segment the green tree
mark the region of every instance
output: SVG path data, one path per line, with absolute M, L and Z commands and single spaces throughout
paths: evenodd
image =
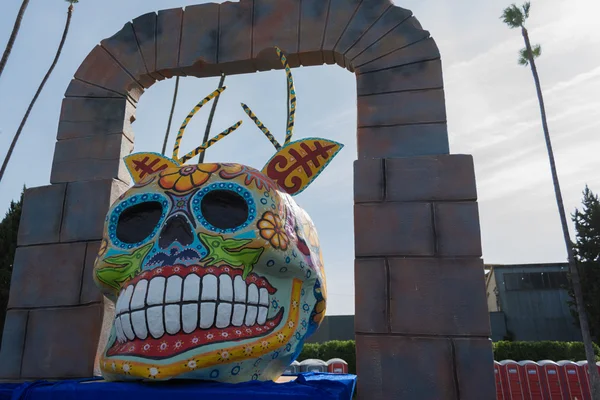
M 12 272 L 12 267 L 17 245 L 17 237 L 21 213 L 23 196 L 25 189 L 24 187 L 19 202 L 11 201 L 10 207 L 4 218 L 0 223 L 0 339 L 2 335 L 5 319 L 9 295 Z
M 504 9 L 501 18 L 511 29 L 520 28 L 526 47 L 520 51 L 518 63 L 525 66 L 530 66 L 533 76 L 539 104 L 543 129 L 550 165 L 555 194 L 566 248 L 568 257 L 571 280 L 583 340 L 586 351 L 586 357 L 590 366 L 595 365 L 595 359 L 590 332 L 588 318 L 585 311 L 581 283 L 573 252 L 572 244 L 569 233 L 566 216 L 553 153 L 542 92 L 535 59 L 541 55 L 541 45 L 532 46 L 530 40 L 528 31 L 525 27 L 525 23 L 529 16 L 531 4 L 527 1 L 519 8 L 514 4 Z M 594 400 L 600 400 L 600 375 L 597 368 L 590 368 L 590 381 L 592 388 L 592 396 Z
M 73 4 L 78 3 L 80 0 L 66 0 L 69 4 L 66 22 L 62 37 L 54 59 L 51 65 L 39 86 L 14 136 L 0 170 L 0 182 L 1 182 L 9 161 L 19 138 L 31 112 L 37 100 L 54 69 L 57 64 L 62 52 L 68 33 L 71 21 L 73 9 Z
M 582 207 L 581 211 L 577 208 L 572 218 L 575 223 L 577 241 L 574 245 L 574 251 L 578 269 L 581 280 L 584 302 L 590 325 L 590 333 L 596 343 L 600 344 L 600 199 L 587 186 L 583 193 Z M 573 315 L 578 319 L 579 316 L 577 310 L 572 308 Z M 574 294 L 571 290 L 570 294 L 574 299 Z M 571 302 L 572 307 L 576 302 Z
M 0 76 L 1 76 L 10 55 L 19 32 L 22 21 L 26 10 L 30 0 L 23 0 L 16 19 L 10 36 L 6 47 L 2 57 L 0 60 Z

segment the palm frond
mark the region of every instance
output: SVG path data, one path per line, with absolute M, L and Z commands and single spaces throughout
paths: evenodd
M 501 18 L 505 24 L 507 24 L 511 29 L 521 27 L 524 21 L 523 15 L 521 10 L 514 4 L 504 9 Z
M 524 48 L 519 51 L 519 57 L 518 61 L 519 65 L 528 66 L 530 61 L 529 56 L 529 55 L 526 48 Z M 541 45 L 537 44 L 532 47 L 531 52 L 534 60 L 540 56 L 541 56 L 542 51 L 540 46 Z
M 518 62 L 518 64 L 524 66 L 528 66 L 529 64 L 529 60 L 526 54 L 526 49 L 522 49 L 520 52 Z
M 531 6 L 531 2 L 529 1 L 527 1 L 527 2 L 523 4 L 522 8 L 523 10 L 524 18 L 526 21 L 529 17 L 529 14 Z
M 522 27 L 527 19 L 530 6 L 526 2 L 522 9 L 518 7 L 513 3 L 512 5 L 504 9 L 501 18 L 505 24 L 507 24 L 511 29 L 516 28 Z M 522 11 L 526 10 L 526 14 Z

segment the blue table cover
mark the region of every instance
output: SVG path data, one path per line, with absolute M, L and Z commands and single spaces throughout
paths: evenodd
M 256 381 L 236 384 L 230 384 L 211 382 L 159 382 L 137 383 L 103 382 L 98 378 L 52 382 L 46 381 L 38 381 L 19 384 L 10 383 L 0 384 L 0 400 L 77 400 L 81 399 L 92 400 L 155 400 L 176 399 L 255 400 L 282 399 L 287 400 L 348 400 L 352 398 L 356 382 L 356 376 L 347 374 L 302 373 L 294 381 L 282 383 Z

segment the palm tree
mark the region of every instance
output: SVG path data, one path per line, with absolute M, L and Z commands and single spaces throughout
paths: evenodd
M 29 3 L 29 0 L 23 0 L 16 19 L 12 32 L 1 60 L 0 61 L 0 76 L 1 76 L 11 52 L 19 32 L 22 21 L 27 7 Z
M 559 183 L 547 121 L 544 102 L 539 78 L 536 66 L 535 59 L 541 55 L 541 45 L 531 46 L 528 32 L 524 24 L 529 17 L 530 7 L 530 2 L 526 2 L 520 8 L 513 4 L 504 10 L 501 18 L 511 29 L 520 28 L 525 42 L 525 48 L 520 51 L 518 63 L 525 66 L 530 65 L 535 84 L 540 108 L 543 130 L 549 158 L 556 199 L 560 217 L 565 244 L 567 252 L 572 285 L 575 296 L 577 311 L 579 318 L 580 326 L 590 373 L 591 392 L 593 400 L 600 400 L 600 375 L 595 367 L 595 357 L 589 327 L 588 317 L 585 309 L 579 273 L 575 260 L 567 223 L 561 191 Z
M 69 4 L 66 23 L 61 40 L 54 59 L 51 65 L 38 88 L 19 126 L 17 131 L 14 136 L 1 168 L 0 169 L 0 183 L 2 179 L 11 156 L 14 150 L 15 146 L 31 112 L 38 98 L 55 67 L 61 55 L 68 33 L 71 21 L 73 9 L 73 4 L 78 3 L 80 0 L 66 0 Z

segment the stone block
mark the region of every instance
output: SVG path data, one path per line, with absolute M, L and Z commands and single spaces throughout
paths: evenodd
M 134 136 L 131 124 L 135 118 L 135 107 L 128 101 L 124 98 L 76 98 L 68 97 L 63 99 L 59 123 L 57 138 L 59 140 L 77 138 L 97 135 L 120 134 L 124 134 L 129 140 L 133 142 Z
M 371 258 L 367 259 L 356 259 L 354 272 L 355 282 L 355 331 L 362 333 L 385 333 L 389 331 L 388 321 L 389 321 L 388 299 L 389 295 L 388 290 L 388 277 L 386 260 L 382 258 Z
M 360 378 L 358 382 L 358 399 L 380 400 L 401 399 L 431 399 L 458 400 L 454 379 L 454 374 L 451 343 L 449 339 L 396 337 L 380 335 L 374 336 L 356 334 L 356 354 L 357 374 Z
M 27 189 L 25 193 L 23 203 L 18 235 L 18 246 L 26 246 L 40 244 L 55 243 L 59 241 L 60 229 L 63 213 L 66 185 L 59 184 Z
M 323 54 L 325 63 L 329 64 L 333 64 L 336 62 L 334 54 L 335 47 L 354 15 L 362 0 L 330 0 L 330 4 L 326 27 L 325 34 L 323 40 Z
M 156 41 L 156 70 L 162 75 L 169 78 L 182 73 L 178 68 L 179 62 L 180 41 L 181 37 L 183 16 L 184 12 L 182 8 L 174 8 L 172 9 L 162 10 L 158 12 L 157 20 Z
M 321 65 L 324 63 L 322 51 L 322 47 L 329 10 L 330 4 L 330 0 L 301 0 L 299 40 L 299 53 L 300 61 L 303 66 Z
M 355 69 L 357 74 L 362 74 L 398 66 L 406 65 L 419 62 L 431 60 L 435 60 L 440 58 L 440 53 L 435 41 L 431 38 L 427 38 L 410 45 L 392 52 L 379 58 L 374 59 L 359 66 L 353 61 L 352 64 Z
M 472 155 L 438 155 L 436 156 L 428 156 L 405 158 L 386 159 L 385 164 L 386 197 L 386 201 L 446 201 L 477 200 L 477 195 L 475 181 L 475 175 Z
M 482 260 L 475 258 L 445 259 L 434 258 L 388 258 L 390 279 L 390 323 L 392 332 L 405 335 L 440 335 L 487 336 L 491 333 L 485 291 Z
M 97 45 L 87 56 L 74 75 L 75 78 L 98 86 L 105 89 L 116 92 L 129 97 L 136 101 L 140 98 L 144 91 L 143 87 L 124 69 L 115 60 L 102 46 Z
M 375 202 L 383 201 L 385 191 L 384 168 L 384 163 L 382 159 L 363 159 L 354 161 L 354 203 Z
M 229 75 L 235 74 L 252 73 L 256 72 L 256 68 L 252 59 L 253 14 L 254 0 L 246 0 L 235 3 L 233 2 L 225 2 L 220 5 L 219 51 L 218 56 L 220 70 Z
M 101 45 L 112 57 L 116 59 L 137 82 L 145 88 L 148 88 L 155 83 L 155 79 L 149 75 L 142 56 L 133 27 L 132 23 L 128 21 L 121 30 L 111 37 L 101 41 Z
M 354 208 L 355 232 L 355 257 L 382 256 L 434 256 L 435 250 L 432 211 L 431 203 L 374 203 L 372 204 L 356 204 Z
M 219 4 L 212 3 L 186 7 L 183 19 L 181 46 L 179 61 L 179 66 L 186 75 L 203 76 L 218 75 L 219 73 L 217 65 L 219 25 Z
M 85 251 L 86 247 L 85 243 L 72 243 L 68 244 L 55 244 L 38 246 L 20 247 L 16 251 L 11 282 L 11 287 L 8 308 L 21 308 L 67 306 L 78 304 L 81 280 L 84 264 Z
M 25 310 L 7 310 L 2 337 L 2 344 L 0 352 L 0 379 L 12 380 L 16 380 L 20 378 L 21 366 L 27 328 L 28 315 L 29 311 Z
M 414 17 L 410 17 L 382 37 L 376 42 L 367 48 L 359 55 L 352 60 L 351 64 L 356 68 L 368 63 L 376 59 L 386 55 L 398 49 L 403 48 L 424 39 L 429 38 L 429 32 L 422 29 L 420 24 Z
M 457 372 L 458 386 L 461 400 L 496 400 L 492 344 L 490 339 L 460 338 L 455 338 L 453 342 L 455 358 L 455 367 Z
M 25 350 L 23 355 L 22 374 L 22 379 L 51 379 L 88 378 L 92 375 L 102 320 L 102 304 L 55 309 L 39 309 L 30 311 Z
M 60 183 L 84 181 L 91 180 L 116 179 L 129 181 L 130 177 L 123 160 L 115 159 L 104 159 L 88 160 L 79 158 L 66 162 L 54 162 L 52 167 L 51 178 L 51 183 Z
M 108 90 L 76 79 L 72 79 L 65 93 L 65 97 L 69 97 L 112 98 L 125 98 L 125 96 L 119 93 Z
M 61 242 L 73 242 L 101 240 L 106 214 L 111 204 L 129 187 L 125 183 L 112 179 L 110 180 L 101 180 L 69 183 L 67 187 L 67 195 L 65 203 L 65 210 L 61 232 Z
M 260 72 L 273 69 L 282 69 L 281 61 L 272 47 L 277 46 L 286 54 L 289 65 L 293 68 L 300 65 L 298 54 L 299 29 L 300 17 L 300 8 L 301 2 L 296 0 L 254 0 L 254 11 L 253 52 L 253 56 L 256 66 Z
M 443 81 L 441 60 L 430 60 L 369 73 L 357 74 L 357 91 L 359 96 L 391 92 L 396 92 L 413 90 L 434 89 L 443 88 Z
M 384 13 L 368 30 L 363 36 L 346 51 L 346 57 L 349 61 L 353 59 L 379 40 L 382 37 L 395 28 L 407 19 L 412 16 L 412 12 L 397 6 L 390 6 Z
M 371 28 L 376 21 L 380 19 L 385 12 L 392 7 L 392 3 L 388 0 L 372 0 L 370 1 L 362 1 L 359 6 L 355 14 L 350 21 L 336 45 L 334 56 L 337 64 L 346 68 L 346 54 L 351 47 Z
M 435 218 L 435 225 L 437 245 L 437 252 L 438 256 L 447 257 L 481 257 L 482 254 L 478 206 L 476 202 L 460 202 L 458 203 L 437 203 L 434 208 Z
M 385 127 L 371 127 L 359 128 L 357 134 L 357 139 L 358 155 L 359 159 L 411 157 L 427 155 L 448 154 L 449 150 L 447 127 L 446 123 L 438 123 L 439 124 L 404 125 Z
M 84 267 L 82 278 L 80 298 L 80 304 L 88 304 L 102 301 L 103 295 L 93 281 L 93 272 L 94 264 L 100 248 L 101 242 L 99 241 L 87 243 Z
M 116 178 L 125 181 L 129 181 L 129 175 L 122 160 L 124 156 L 130 154 L 133 149 L 133 143 L 122 134 L 112 134 L 102 136 L 100 135 L 56 141 L 51 177 L 51 183 L 69 182 Z
M 367 127 L 380 126 L 403 125 L 423 123 L 440 123 L 446 122 L 446 112 L 444 94 L 443 89 L 412 91 L 358 97 L 357 101 L 358 105 L 358 128 Z
M 156 72 L 156 46 L 157 16 L 156 12 L 152 12 L 139 16 L 133 20 L 133 27 L 139 46 L 143 58 L 147 69 L 152 77 L 158 80 L 164 80 L 163 76 Z

